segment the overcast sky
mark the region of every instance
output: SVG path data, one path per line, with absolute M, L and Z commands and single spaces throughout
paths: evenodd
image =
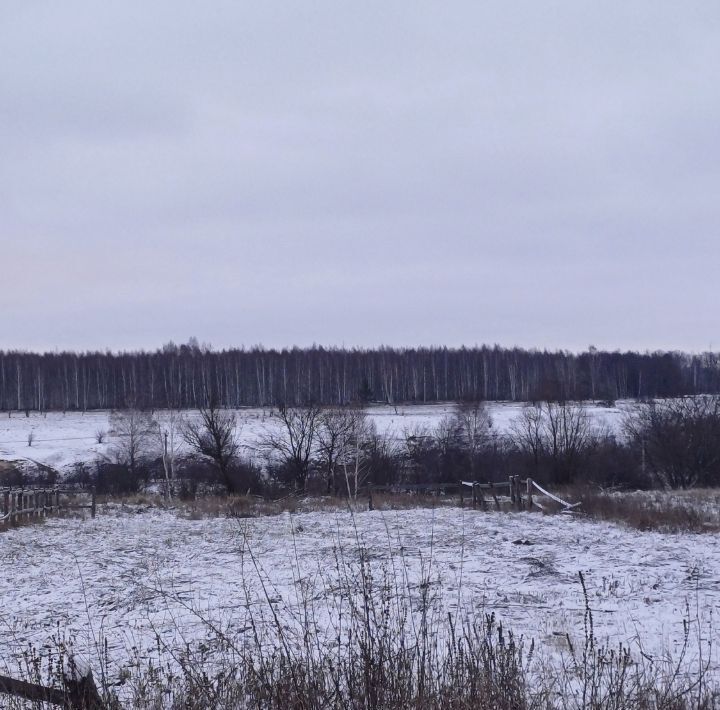
M 717 1 L 467 2 L 288 0 L 184 2 L 177 0 L 72 1 L 1 0 L 0 16 L 0 348 L 149 348 L 194 336 L 215 346 L 488 344 L 580 349 L 587 347 L 702 350 L 720 347 L 720 11 Z

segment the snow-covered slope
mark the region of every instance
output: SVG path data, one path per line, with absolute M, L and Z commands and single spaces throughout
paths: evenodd
M 53 412 L 45 414 L 30 413 L 29 417 L 17 412 L 0 417 L 0 460 L 35 460 L 62 470 L 71 466 L 76 462 L 93 462 L 100 455 L 108 455 L 118 441 L 112 432 L 112 416 L 105 410 L 85 413 L 65 413 Z M 448 404 L 393 406 L 375 406 L 368 408 L 368 414 L 375 423 L 379 432 L 398 437 L 418 427 L 433 429 L 444 416 L 452 415 L 456 405 Z M 250 455 L 266 428 L 277 426 L 270 409 L 244 409 L 237 411 L 238 427 L 241 441 Z M 488 406 L 496 431 L 506 432 L 513 418 L 519 415 L 522 405 L 515 403 L 490 403 Z M 622 403 L 617 407 L 610 408 L 588 405 L 587 409 L 595 422 L 616 429 L 620 422 Z M 102 444 L 97 444 L 96 435 L 100 431 L 108 433 Z M 195 412 L 183 412 L 184 417 L 198 416 Z M 32 446 L 28 446 L 28 436 L 32 432 L 33 438 Z M 166 414 L 158 411 L 157 416 L 162 420 Z

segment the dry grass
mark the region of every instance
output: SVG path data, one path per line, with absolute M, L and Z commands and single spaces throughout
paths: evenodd
M 638 530 L 645 531 L 709 533 L 720 532 L 720 491 L 699 490 L 675 492 L 656 491 L 640 492 L 599 492 L 587 490 L 570 492 L 573 500 L 582 502 L 577 511 L 592 518 L 619 522 Z
M 26 527 L 36 525 L 41 525 L 45 523 L 46 517 L 29 517 L 25 516 L 21 519 L 17 519 L 10 523 L 7 521 L 0 524 L 0 533 L 16 528 Z
M 275 710 L 337 708 L 348 710 L 596 710 L 719 710 L 720 693 L 702 660 L 666 672 L 630 653 L 626 646 L 607 647 L 596 641 L 588 594 L 582 576 L 578 575 L 585 597 L 584 641 L 572 650 L 562 666 L 546 667 L 544 650 L 504 629 L 493 614 L 469 608 L 448 616 L 434 604 L 431 568 L 426 569 L 416 586 L 405 583 L 402 573 L 380 569 L 360 546 L 355 555 L 338 556 L 327 563 L 339 565 L 343 610 L 343 627 L 321 634 L 314 619 L 327 600 L 317 599 L 298 578 L 295 592 L 301 602 L 297 629 L 292 630 L 268 590 L 260 598 L 246 594 L 245 603 L 258 613 L 260 603 L 270 610 L 269 626 L 262 626 L 256 613 L 249 617 L 250 626 L 241 637 L 228 636 L 214 621 L 206 621 L 208 636 L 179 650 L 160 645 L 174 661 L 160 666 L 138 656 L 123 672 L 124 707 L 139 710 L 235 710 Z M 28 653 L 21 674 L 33 682 L 62 687 L 64 662 L 73 645 L 64 642 L 59 647 Z M 109 710 L 119 708 L 117 682 L 103 673 L 102 689 Z M 684 619 L 685 643 L 680 657 L 692 651 L 689 619 Z M 263 572 L 248 546 L 248 574 Z M 12 701 L 3 707 L 23 709 L 31 706 Z M 200 618 L 202 610 L 191 610 Z
M 247 518 L 281 514 L 287 512 L 347 511 L 349 506 L 354 510 L 367 510 L 370 505 L 366 494 L 351 502 L 346 497 L 324 496 L 311 496 L 299 497 L 292 495 L 273 500 L 250 495 L 219 496 L 213 495 L 198 497 L 192 500 L 168 499 L 158 494 L 135 494 L 120 496 L 98 496 L 98 510 L 117 508 L 139 511 L 155 509 L 176 511 L 179 515 L 192 519 L 223 517 Z M 372 493 L 372 507 L 377 510 L 393 510 L 459 506 L 460 500 L 458 496 L 419 495 L 414 493 L 384 493 Z
M 574 513 L 594 519 L 618 522 L 641 531 L 711 533 L 720 531 L 720 489 L 697 489 L 682 491 L 658 491 L 612 492 L 576 487 L 552 490 L 566 500 L 580 503 Z M 207 495 L 190 500 L 168 499 L 158 494 L 142 493 L 122 496 L 98 496 L 98 511 L 118 509 L 140 512 L 155 509 L 175 511 L 178 515 L 191 519 L 222 517 L 251 518 L 285 513 L 329 511 L 367 510 L 370 502 L 366 494 L 351 503 L 347 498 L 330 496 L 301 496 L 289 495 L 280 499 L 272 500 L 250 495 Z M 372 507 L 376 510 L 395 510 L 419 508 L 460 507 L 460 498 L 456 495 L 430 495 L 413 492 L 405 493 L 373 492 Z M 541 501 L 546 514 L 558 513 L 561 507 L 539 496 L 536 500 Z M 511 513 L 513 508 L 505 498 L 501 498 L 500 509 Z M 495 511 L 494 501 L 488 498 L 485 502 L 487 511 Z M 471 503 L 466 495 L 464 506 L 469 507 Z M 478 502 L 478 511 L 483 508 Z
M 460 499 L 459 495 L 438 495 L 417 493 L 413 492 L 403 493 L 374 492 L 372 495 L 373 507 L 379 510 L 390 510 L 424 508 L 449 507 L 460 507 Z M 367 505 L 367 497 L 359 500 Z

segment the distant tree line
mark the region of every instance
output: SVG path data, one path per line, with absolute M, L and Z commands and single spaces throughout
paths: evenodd
M 448 348 L 444 347 L 355 349 L 313 347 L 276 350 L 259 347 L 216 351 L 192 339 L 185 345 L 168 344 L 153 352 L 61 352 L 40 354 L 20 351 L 0 351 L 0 409 L 28 411 L 115 409 L 198 408 L 211 398 L 223 407 L 317 404 L 378 403 L 499 400 L 522 401 L 609 400 L 629 398 L 661 398 L 688 394 L 720 392 L 720 353 L 689 354 L 678 352 L 604 352 L 591 348 L 582 353 L 540 351 L 497 347 Z

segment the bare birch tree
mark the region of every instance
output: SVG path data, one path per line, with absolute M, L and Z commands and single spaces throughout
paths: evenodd
M 341 465 L 348 496 L 351 500 L 357 500 L 359 489 L 367 474 L 368 468 L 364 455 L 369 442 L 375 434 L 374 424 L 368 419 L 366 413 L 360 409 L 349 409 L 346 414 L 345 424 L 340 441 L 338 459 Z
M 183 416 L 177 411 L 170 409 L 164 417 L 155 419 L 154 434 L 156 441 L 160 448 L 165 480 L 165 493 L 167 498 L 172 498 L 175 493 L 175 462 L 179 449 L 185 424 Z

